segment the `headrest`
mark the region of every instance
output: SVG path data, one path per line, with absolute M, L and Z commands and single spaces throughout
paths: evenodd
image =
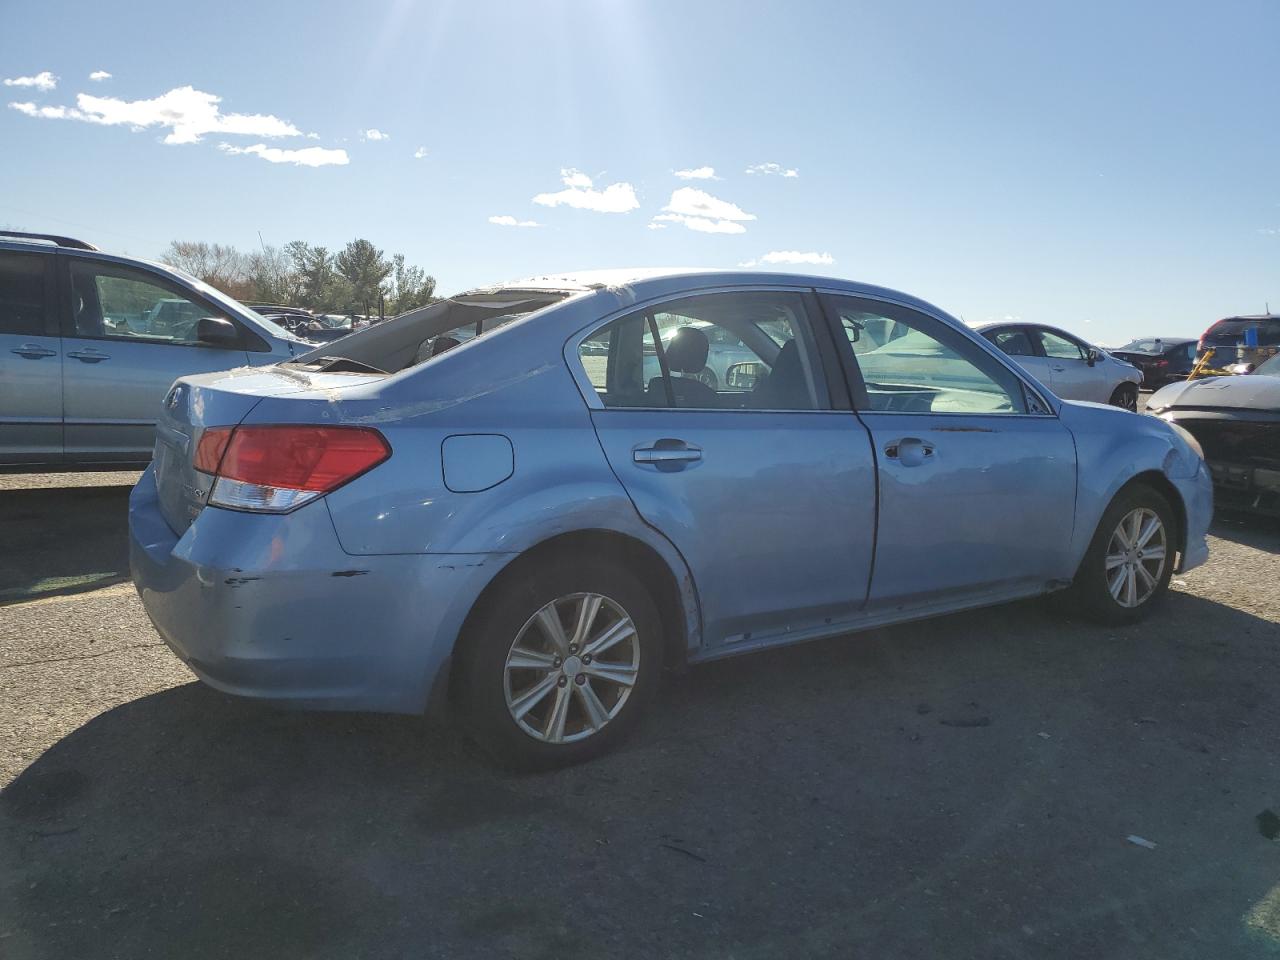
M 707 336 L 699 329 L 692 327 L 679 328 L 666 347 L 666 358 L 669 369 L 675 372 L 690 374 L 699 374 L 705 368 L 709 350 L 709 342 Z

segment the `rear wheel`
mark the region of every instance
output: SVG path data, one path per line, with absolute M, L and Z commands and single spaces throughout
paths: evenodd
M 1137 385 L 1126 383 L 1116 387 L 1109 401 L 1110 405 L 1116 406 L 1137 413 L 1139 391 Z
M 1121 492 L 1105 512 L 1077 573 L 1072 590 L 1075 599 L 1094 619 L 1111 624 L 1132 623 L 1145 617 L 1166 592 L 1175 561 L 1174 514 L 1167 500 L 1151 487 L 1135 484 Z
M 633 728 L 658 679 L 661 656 L 660 620 L 647 590 L 638 578 L 615 564 L 552 560 L 547 566 L 516 571 L 486 601 L 464 638 L 460 695 L 473 736 L 504 765 L 523 770 L 542 769 L 580 762 L 608 750 Z

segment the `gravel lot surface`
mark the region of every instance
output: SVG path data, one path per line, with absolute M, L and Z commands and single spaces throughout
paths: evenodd
M 1138 628 L 1104 630 L 1037 603 L 1018 604 L 708 665 L 667 683 L 648 720 L 620 752 L 586 766 L 542 776 L 512 777 L 490 767 L 453 731 L 410 718 L 284 713 L 232 700 L 199 685 L 158 640 L 128 582 L 124 510 L 133 473 L 0 478 L 0 957 L 19 958 L 389 957 L 1024 958 L 1243 958 L 1280 956 L 1280 847 L 1265 811 L 1280 811 L 1280 524 L 1219 521 L 1208 565 L 1179 578 L 1160 613 Z

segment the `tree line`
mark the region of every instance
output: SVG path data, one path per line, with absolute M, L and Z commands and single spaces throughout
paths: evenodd
M 160 257 L 163 262 L 183 270 L 240 301 L 304 307 L 319 312 L 376 315 L 382 310 L 389 317 L 435 301 L 436 280 L 420 267 L 406 264 L 404 254 L 394 254 L 389 258 L 366 239 L 355 239 L 336 252 L 297 239 L 281 247 L 264 245 L 261 250 L 245 252 L 228 245 L 198 241 L 173 241 Z

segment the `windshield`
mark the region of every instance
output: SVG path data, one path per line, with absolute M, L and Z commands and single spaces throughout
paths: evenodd
M 1280 354 L 1275 354 L 1256 368 L 1253 374 L 1257 375 L 1280 376 Z

